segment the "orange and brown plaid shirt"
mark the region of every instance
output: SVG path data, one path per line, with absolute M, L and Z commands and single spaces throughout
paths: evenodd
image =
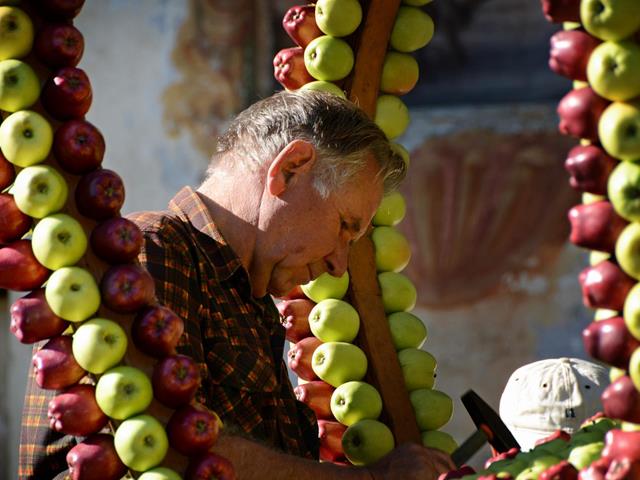
M 314 413 L 295 398 L 283 359 L 284 329 L 279 321 L 279 314 L 270 297 L 252 298 L 248 275 L 234 252 L 225 242 L 197 193 L 186 186 L 171 200 L 168 211 L 139 213 L 129 216 L 143 230 L 145 243 L 139 259 L 156 280 L 156 293 L 159 301 L 173 310 L 185 320 L 185 330 L 179 350 L 199 362 L 203 380 L 197 399 L 218 413 L 225 423 L 232 424 L 251 437 L 294 455 L 317 459 L 318 450 L 317 429 Z M 64 457 L 77 440 L 57 433 L 48 428 L 47 405 L 56 392 L 40 389 L 30 374 L 25 401 L 20 451 L 19 479 L 53 479 L 68 468 Z

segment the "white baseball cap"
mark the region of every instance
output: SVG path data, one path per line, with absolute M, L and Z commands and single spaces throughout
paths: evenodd
M 557 430 L 561 429 L 571 434 L 577 430 L 582 422 L 602 409 L 600 397 L 609 382 L 607 369 L 595 363 L 575 358 L 563 358 L 536 361 L 523 366 L 514 371 L 508 381 L 501 397 L 499 410 L 501 418 L 519 443 L 523 452 L 534 448 L 536 441 L 545 437 Z

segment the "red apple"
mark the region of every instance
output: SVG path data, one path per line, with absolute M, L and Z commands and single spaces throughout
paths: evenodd
M 84 4 L 85 0 L 39 0 L 35 3 L 42 9 L 45 16 L 60 19 L 70 20 L 78 15 Z
M 571 91 L 562 98 L 558 106 L 557 111 L 560 118 L 559 129 L 562 134 L 569 135 L 574 137 L 598 141 L 598 122 L 602 113 L 611 102 L 599 96 L 589 87 L 578 88 Z
M 604 412 L 607 417 L 621 420 L 633 423 L 640 423 L 640 393 L 635 387 L 631 379 L 628 375 L 624 375 L 608 386 L 604 391 L 601 398 Z
M 608 469 L 612 459 L 600 458 L 591 463 L 588 467 L 580 471 L 578 476 L 578 480 L 604 480 Z
M 602 457 L 612 460 L 615 459 L 627 458 L 633 461 L 640 461 L 640 431 L 623 431 L 618 429 L 608 430 L 605 436 L 605 446 L 602 452 Z
M 571 230 L 570 241 L 579 247 L 606 252 L 614 252 L 617 238 L 628 222 L 618 215 L 612 205 L 609 201 L 599 201 L 594 203 L 578 205 L 569 210 L 568 217 L 571 224 Z
M 119 480 L 124 477 L 127 472 L 127 468 L 119 458 L 115 449 L 112 435 L 99 433 L 91 436 L 75 446 L 67 453 L 66 460 L 69 467 L 70 480 Z
M 185 455 L 191 456 L 198 453 L 203 453 L 210 449 L 215 443 L 218 437 L 220 428 L 220 420 L 217 415 L 210 411 L 200 404 L 190 404 L 178 408 L 172 415 L 166 427 L 170 445 L 177 451 Z
M 544 15 L 548 21 L 555 23 L 570 22 L 580 22 L 580 0 L 541 0 L 541 4 Z
M 143 237 L 142 233 L 137 225 L 128 219 L 121 217 L 116 217 L 104 221 L 95 227 L 92 232 L 90 238 L 90 243 L 93 251 L 96 255 L 110 264 L 125 263 L 133 261 L 140 252 L 143 242 Z
M 633 461 L 628 458 L 623 458 L 617 459 L 618 458 L 612 460 L 606 473 L 605 480 L 636 480 L 640 479 L 640 461 Z
M 20 211 L 15 202 L 13 195 L 6 193 L 0 193 L 0 244 L 7 244 L 20 239 L 23 235 L 29 231 L 34 220 L 29 216 Z
M 29 344 L 62 334 L 67 327 L 67 322 L 56 316 L 50 308 L 45 298 L 44 289 L 40 288 L 15 301 L 12 305 L 10 310 L 11 320 L 10 330 L 21 343 Z
M 12 185 L 16 175 L 15 168 L 4 156 L 0 150 L 0 190 L 3 190 Z
M 507 452 L 502 452 L 498 454 L 491 457 L 485 461 L 484 468 L 487 469 L 493 462 L 514 458 L 520 453 L 520 449 L 517 447 L 513 447 L 506 451 Z M 547 437 L 545 439 L 541 439 L 541 441 L 545 440 Z
M 592 51 L 602 42 L 600 40 L 581 30 L 561 30 L 553 35 L 550 40 L 550 52 L 549 67 L 556 73 L 573 80 L 587 81 L 587 77 L 586 73 L 588 61 Z
M 284 15 L 282 23 L 284 29 L 291 39 L 300 47 L 306 47 L 310 41 L 324 34 L 316 24 L 315 15 L 315 5 L 307 4 L 309 5 L 299 5 L 291 7 Z
M 314 411 L 318 419 L 328 419 L 332 417 L 332 413 L 330 408 L 332 392 L 336 389 L 323 381 L 311 381 L 311 382 L 300 384 L 294 388 L 294 392 L 298 400 L 304 403 Z
M 165 405 L 171 408 L 175 408 L 188 403 L 194 398 L 196 392 L 200 385 L 201 381 L 200 373 L 198 364 L 190 357 L 183 355 L 174 355 L 165 358 L 155 365 L 153 372 L 152 379 L 153 390 L 155 398 Z
M 85 120 L 72 120 L 62 124 L 55 132 L 52 148 L 56 159 L 62 168 L 66 171 L 73 174 L 84 174 L 93 171 L 101 165 L 104 156 L 105 148 L 105 141 L 100 131 L 93 125 Z
M 62 335 L 51 339 L 37 352 L 33 355 L 32 362 L 34 369 L 36 382 L 42 389 L 62 389 L 70 386 L 78 382 L 86 373 L 75 360 L 72 351 L 72 339 L 70 336 Z
M 131 264 L 120 265 L 112 266 L 104 275 L 101 282 L 101 292 L 103 303 L 112 310 L 119 313 L 131 313 L 135 312 L 141 308 L 149 305 L 154 301 L 155 291 L 155 286 L 154 281 L 150 274 L 144 268 L 139 265 Z
M 311 310 L 315 306 L 314 302 L 307 299 L 295 299 L 279 302 L 277 307 L 281 316 L 281 322 L 285 329 L 286 333 L 285 335 L 287 340 L 295 343 L 312 334 L 309 325 L 308 316 Z
M 137 315 L 132 324 L 131 331 L 132 338 L 136 347 L 148 355 L 159 358 L 175 354 L 175 348 L 179 341 L 184 329 L 184 324 L 183 320 L 167 307 L 156 305 L 148 308 L 142 311 Z
M 557 439 L 561 439 L 568 442 L 571 438 L 571 435 L 567 432 L 560 429 L 555 431 L 551 434 L 543 438 L 536 441 L 535 446 L 542 445 Z M 516 456 L 518 451 L 516 450 Z M 513 458 L 512 456 L 507 458 Z
M 624 302 L 630 289 L 635 285 L 636 281 L 621 270 L 617 265 L 610 261 L 606 260 L 598 263 L 597 265 L 588 267 L 581 272 L 579 277 L 582 290 L 582 297 L 584 305 L 590 308 L 600 308 L 618 311 L 622 311 L 624 306 Z
M 293 47 L 280 50 L 273 59 L 274 72 L 274 76 L 279 83 L 287 90 L 296 90 L 307 83 L 311 82 L 315 80 L 308 72 L 304 63 L 304 49 L 301 47 Z
M 342 445 L 342 437 L 347 428 L 346 426 L 336 421 L 318 419 L 318 432 L 320 444 L 319 456 L 321 460 L 334 462 L 346 459 Z
M 95 398 L 95 386 L 86 384 L 79 384 L 71 387 L 55 397 L 49 402 L 48 409 L 48 415 L 50 423 L 50 427 L 54 430 L 68 435 L 81 436 L 87 436 L 97 432 L 103 428 L 108 422 L 108 418 L 99 407 Z
M 611 173 L 619 162 L 610 156 L 600 147 L 593 145 L 580 145 L 571 149 L 565 162 L 565 168 L 571 176 L 569 182 L 574 189 L 599 195 L 606 195 L 608 178 Z
M 42 89 L 41 98 L 42 104 L 49 114 L 59 120 L 82 119 L 90 108 L 92 101 L 92 88 L 88 77 L 84 71 L 76 67 L 63 67 L 56 72 L 45 84 Z
M 275 297 L 282 300 L 304 299 L 308 299 L 308 298 L 304 293 L 300 285 L 298 285 L 293 288 L 286 294 L 285 295 L 280 297 Z
M 635 349 L 640 346 L 640 342 L 631 335 L 627 328 L 623 318 L 618 316 L 599 321 L 593 322 L 586 328 L 582 332 L 584 347 L 587 353 L 594 358 L 611 366 L 623 369 L 627 369 L 630 358 Z
M 97 220 L 104 220 L 112 217 L 117 216 L 125 200 L 125 191 L 123 182 L 120 176 L 116 173 L 107 169 L 99 169 L 84 175 L 77 184 L 75 192 L 75 197 L 78 210 L 81 214 L 89 218 Z
M 438 476 L 438 480 L 451 480 L 460 479 L 466 476 L 475 474 L 476 473 L 474 469 L 468 465 L 463 465 L 458 469 L 443 473 Z M 508 480 L 512 478 L 509 474 L 506 478 Z M 485 477 L 478 477 L 479 480 Z
M 38 59 L 44 64 L 53 70 L 62 67 L 75 67 L 79 62 L 83 54 L 84 48 L 84 39 L 80 31 L 71 24 L 62 23 L 46 24 L 39 30 L 35 38 L 33 49 Z
M 49 276 L 51 272 L 39 263 L 33 254 L 30 240 L 19 240 L 0 248 L 0 288 L 19 291 L 29 291 L 39 288 Z
M 314 336 L 310 336 L 299 341 L 291 346 L 288 355 L 288 367 L 297 375 L 304 380 L 310 381 L 317 380 L 317 376 L 313 371 L 311 363 L 312 357 L 315 350 L 322 342 Z
M 185 480 L 236 480 L 236 476 L 231 462 L 225 458 L 212 452 L 208 452 L 198 456 L 191 457 L 185 475 Z

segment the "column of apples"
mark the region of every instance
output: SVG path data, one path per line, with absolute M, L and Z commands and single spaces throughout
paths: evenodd
M 319 420 L 322 460 L 338 462 L 348 459 L 353 464 L 364 465 L 374 462 L 393 448 L 395 440 L 388 428 L 377 420 L 382 410 L 382 399 L 374 386 L 362 381 L 367 371 L 367 359 L 361 349 L 350 343 L 357 337 L 360 319 L 356 310 L 342 299 L 350 286 L 347 273 L 340 280 L 325 274 L 301 288 L 305 298 L 290 298 L 279 304 L 289 340 L 294 343 L 289 354 L 289 367 L 303 380 L 296 390 L 297 398 L 312 407 Z M 423 437 L 423 443 L 451 452 L 457 446 L 450 435 L 436 430 L 448 422 L 452 413 L 452 401 L 445 393 L 433 390 L 436 362 L 432 355 L 420 349 L 426 338 L 426 329 L 421 320 L 408 312 L 416 303 L 416 289 L 407 277 L 399 273 L 409 262 L 410 252 L 407 240 L 395 227 L 405 215 L 405 200 L 398 191 L 385 197 L 373 221 L 372 239 L 376 250 L 376 264 L 383 303 L 405 380 Z M 287 89 L 319 89 L 345 97 L 340 83 L 353 69 L 354 56 L 349 44 L 341 38 L 353 34 L 362 21 L 362 8 L 357 0 L 337 2 L 320 0 L 316 4 L 291 7 L 283 19 L 283 27 L 298 46 L 281 50 L 274 58 L 274 76 Z M 410 53 L 425 46 L 433 36 L 434 26 L 430 17 L 418 8 L 430 0 L 411 0 L 399 8 L 390 41 L 390 48 L 385 57 L 380 87 L 381 93 L 377 100 L 375 120 L 391 141 L 403 134 L 409 123 L 408 109 L 399 96 L 407 93 L 418 83 L 419 65 Z M 393 142 L 393 147 L 409 166 L 409 153 L 401 144 Z
M 176 480 L 182 477 L 172 469 L 156 466 L 162 463 L 170 447 L 190 458 L 185 478 L 204 478 L 213 471 L 221 474 L 220 478 L 234 478 L 229 461 L 209 452 L 217 438 L 221 424 L 217 416 L 192 400 L 200 383 L 199 367 L 191 358 L 176 354 L 175 348 L 183 330 L 183 321 L 167 308 L 156 303 L 153 278 L 135 261 L 144 240 L 138 226 L 118 215 L 125 199 L 123 182 L 115 172 L 101 167 L 106 144 L 99 130 L 84 118 L 92 102 L 92 89 L 87 73 L 76 67 L 82 56 L 85 39 L 72 23 L 85 1 L 44 0 L 0 7 L 0 108 L 3 120 L 0 126 L 0 288 L 30 292 L 11 306 L 11 332 L 23 343 L 45 343 L 33 356 L 34 377 L 40 388 L 59 391 L 48 404 L 50 427 L 57 432 L 85 438 L 66 455 L 72 479 L 100 478 L 107 480 L 123 478 L 128 469 L 144 473 L 138 478 Z M 168 420 L 166 427 L 148 410 L 155 396 Z M 136 356 L 127 338 L 145 355 Z

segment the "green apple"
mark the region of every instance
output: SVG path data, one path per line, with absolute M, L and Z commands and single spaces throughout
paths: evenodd
M 433 37 L 435 29 L 433 20 L 430 16 L 420 9 L 412 6 L 401 6 L 398 11 L 390 37 L 390 46 L 395 50 L 402 52 L 412 52 L 424 47 L 430 42 Z
M 607 199 L 606 198 L 606 197 L 602 195 L 598 195 L 587 192 L 584 192 L 581 196 L 581 200 L 583 204 L 588 204 Z
M 631 378 L 636 389 L 640 391 L 640 347 L 636 348 L 631 356 L 629 363 L 629 375 Z
M 324 273 L 308 283 L 301 286 L 302 291 L 308 298 L 317 303 L 329 298 L 342 299 L 347 292 L 349 284 L 349 275 L 347 271 L 340 277 L 336 277 L 328 273 Z
M 539 476 L 542 472 L 546 470 L 550 467 L 562 461 L 562 459 L 558 457 L 551 455 L 544 455 L 546 456 L 541 456 L 534 459 L 529 467 L 521 471 L 515 478 L 517 480 L 537 480 Z
M 139 415 L 126 420 L 119 425 L 114 436 L 114 447 L 119 457 L 126 466 L 135 471 L 143 472 L 156 466 L 162 462 L 168 450 L 168 439 L 163 425 L 150 415 Z
M 322 380 L 336 388 L 345 382 L 361 380 L 365 375 L 367 370 L 368 364 L 366 356 L 362 350 L 355 345 L 344 342 L 327 342 L 318 346 L 314 352 L 312 358 L 312 368 L 315 374 Z
M 599 434 L 598 440 L 602 440 L 607 432 L 612 429 L 619 427 L 619 422 L 610 418 L 606 417 L 601 417 L 594 419 L 587 419 L 580 425 L 580 429 L 577 431 L 581 434 L 586 433 L 591 433 L 595 432 Z
M 618 316 L 618 312 L 614 310 L 606 309 L 596 309 L 596 310 L 594 314 L 594 321 L 599 321 Z
M 419 68 L 417 60 L 410 54 L 392 51 L 386 54 L 383 65 L 380 87 L 381 92 L 394 95 L 404 95 L 411 91 L 415 86 L 419 78 Z
M 402 311 L 408 311 L 414 308 L 417 300 L 417 292 L 415 287 L 411 281 L 404 274 L 393 272 L 383 272 L 378 274 L 378 280 L 381 290 L 381 295 L 385 313 L 390 313 Z
M 145 410 L 150 404 L 153 398 L 151 379 L 139 369 L 129 366 L 119 366 L 107 370 L 98 380 L 95 393 L 96 401 L 101 410 L 108 416 L 117 420 L 124 420 Z
M 418 426 L 421 431 L 428 430 L 438 430 L 449 421 L 453 413 L 453 403 L 451 398 L 446 394 L 438 390 L 430 389 L 418 389 L 409 393 L 411 403 L 414 409 Z
M 605 109 L 600 118 L 598 124 L 600 142 L 609 155 L 622 160 L 632 161 L 640 159 L 640 106 L 637 102 L 631 103 L 614 102 Z
M 589 466 L 596 459 L 600 458 L 602 450 L 604 447 L 604 442 L 600 441 L 574 447 L 571 451 L 568 457 L 568 461 L 577 469 L 580 470 Z
M 406 387 L 409 392 L 420 389 L 429 389 L 433 388 L 435 379 L 435 372 L 437 365 L 435 357 L 428 352 L 415 348 L 407 348 L 398 352 L 398 357 Z
M 603 40 L 621 40 L 628 37 L 640 28 L 640 3 L 636 0 L 582 0 L 580 4 L 580 14 L 581 22 L 586 30 L 594 36 Z
M 138 477 L 138 480 L 182 480 L 182 477 L 175 471 L 165 467 L 157 467 L 145 471 L 143 474 Z
M 312 333 L 319 339 L 324 342 L 352 342 L 358 334 L 360 323 L 360 319 L 357 311 L 348 303 L 344 301 L 336 299 L 326 299 L 318 303 L 313 307 L 308 316 L 309 325 Z
M 602 441 L 604 436 L 602 432 L 596 430 L 594 431 L 588 431 L 580 430 L 572 435 L 571 439 L 568 444 L 569 450 L 569 454 L 574 449 L 578 447 Z
M 67 184 L 63 176 L 54 168 L 47 165 L 34 165 L 21 170 L 16 177 L 12 190 L 17 207 L 24 213 L 35 218 L 42 218 L 63 208 L 67 198 L 68 190 Z
M 391 147 L 394 152 L 401 156 L 404 162 L 407 170 L 410 164 L 410 156 L 409 152 L 402 144 L 395 142 L 390 142 Z
M 578 29 L 582 27 L 581 23 L 577 22 L 572 22 L 568 21 L 562 23 L 562 28 L 567 31 L 570 30 L 574 30 Z
M 118 364 L 124 356 L 128 344 L 126 332 L 117 322 L 103 318 L 94 318 L 80 325 L 73 335 L 72 351 L 75 358 L 79 365 L 90 373 L 101 374 Z
M 382 399 L 376 388 L 369 384 L 361 381 L 349 381 L 337 387 L 331 397 L 331 401 L 330 405 L 332 414 L 341 423 L 348 426 L 352 425 L 363 419 L 377 419 L 380 415 L 382 411 Z
M 354 55 L 350 46 L 343 40 L 325 35 L 313 39 L 306 47 L 304 53 L 304 62 L 308 72 L 313 77 L 318 80 L 331 81 L 336 81 L 345 78 L 352 70 L 354 63 Z
M 608 196 L 617 214 L 631 222 L 635 222 L 640 221 L 640 165 L 629 162 L 620 162 L 611 173 L 608 180 Z
M 609 252 L 591 251 L 589 255 L 589 265 L 594 266 L 603 261 L 608 259 L 612 256 Z
M 334 83 L 320 80 L 316 80 L 302 85 L 301 89 L 306 90 L 325 91 L 346 99 L 346 95 L 344 91 L 340 87 Z
M 316 4 L 315 13 L 315 18 L 317 26 L 323 33 L 336 37 L 342 37 L 347 36 L 354 32 L 360 24 L 362 19 L 362 9 L 358 0 L 318 0 Z
M 487 470 L 492 473 L 505 475 L 508 474 L 515 478 L 516 476 L 528 467 L 528 462 L 525 462 L 519 455 L 515 458 L 511 458 L 503 460 L 496 461 L 490 464 Z
M 599 95 L 611 101 L 625 101 L 640 95 L 640 46 L 629 40 L 617 42 L 604 42 L 594 49 L 589 57 L 587 71 L 587 76 L 592 89 Z
M 419 7 L 427 4 L 431 2 L 433 0 L 402 0 L 402 3 L 406 5 Z
M 27 167 L 41 162 L 46 159 L 50 152 L 53 141 L 53 131 L 48 121 L 38 113 L 26 109 L 10 114 L 0 125 L 0 148 L 6 159 L 18 167 Z
M 396 312 L 389 315 L 388 318 L 392 340 L 397 351 L 409 348 L 421 348 L 427 337 L 427 329 L 423 322 L 416 316 L 408 312 Z
M 635 338 L 640 340 L 640 283 L 638 283 L 628 292 L 624 305 L 623 317 L 628 330 Z
M 14 7 L 4 6 L 0 6 L 0 60 L 15 58 L 20 58 L 26 56 L 31 50 L 34 38 L 34 29 L 30 17 L 23 11 Z
M 386 226 L 374 227 L 371 237 L 375 247 L 375 257 L 376 267 L 378 271 L 389 271 L 398 272 L 404 269 L 407 265 L 411 257 L 411 249 L 408 241 L 405 236 L 394 227 Z
M 406 202 L 403 195 L 399 192 L 395 191 L 384 196 L 372 220 L 373 225 L 378 226 L 394 226 L 401 222 L 404 218 L 406 213 Z
M 376 107 L 376 111 L 374 121 L 384 133 L 388 139 L 393 139 L 402 135 L 406 130 L 410 121 L 409 111 L 406 105 L 398 96 L 392 95 L 381 95 L 377 98 Z
M 617 239 L 615 249 L 616 258 L 623 271 L 635 279 L 640 279 L 640 223 L 633 222 L 626 226 Z
M 374 463 L 382 458 L 392 451 L 395 446 L 395 441 L 391 430 L 384 424 L 376 420 L 368 419 L 364 419 L 348 427 L 342 438 L 342 444 L 345 455 L 352 464 L 358 466 L 365 466 Z
M 613 383 L 618 379 L 625 375 L 626 375 L 626 370 L 614 367 L 609 368 L 609 377 L 610 383 Z
M 640 431 L 640 424 L 633 423 L 629 422 L 626 422 L 622 421 L 620 429 L 623 431 Z
M 28 108 L 36 102 L 40 94 L 40 83 L 36 74 L 28 64 L 19 60 L 11 59 L 0 61 L 0 109 L 9 112 L 14 112 Z
M 422 443 L 425 447 L 438 449 L 450 455 L 458 448 L 458 444 L 451 435 L 445 432 L 434 430 L 432 431 L 425 431 L 421 433 Z
M 54 313 L 65 320 L 73 322 L 81 322 L 93 315 L 98 309 L 100 305 L 100 293 L 93 275 L 83 268 L 77 267 L 64 267 L 53 272 L 46 283 L 45 296 L 48 304 Z
M 48 216 L 39 221 L 33 231 L 32 240 L 32 246 L 35 257 L 42 265 L 51 270 L 56 270 L 63 267 L 74 265 L 82 258 L 87 248 L 87 238 L 83 228 L 77 220 L 66 214 L 59 213 Z

